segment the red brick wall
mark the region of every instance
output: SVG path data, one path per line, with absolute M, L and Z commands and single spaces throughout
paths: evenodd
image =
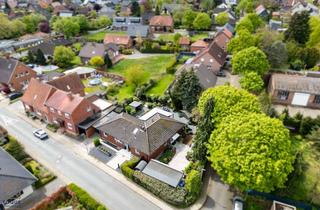
M 124 148 L 124 145 L 114 139 L 114 137 L 109 135 L 105 135 L 104 132 L 100 131 L 99 134 L 100 134 L 100 138 L 111 143 L 112 144 L 118 147 L 118 149 Z
M 30 68 L 23 64 L 19 62 L 15 70 L 12 75 L 10 80 L 9 83 L 11 87 L 12 88 L 17 91 L 21 91 L 23 87 L 22 82 L 27 81 L 29 84 L 30 79 L 32 78 L 36 78 L 36 72 L 34 71 Z M 18 74 L 20 75 L 23 73 L 26 75 L 22 76 L 16 77 Z M 27 71 L 28 73 L 28 75 L 25 74 Z

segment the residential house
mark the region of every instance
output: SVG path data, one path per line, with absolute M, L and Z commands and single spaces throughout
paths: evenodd
M 228 30 L 222 29 L 224 30 L 222 30 L 218 32 L 217 33 L 214 39 L 214 40 L 218 46 L 226 52 L 227 52 L 227 45 L 233 36 Z
M 191 48 L 190 51 L 193 52 L 199 52 L 207 48 L 208 47 L 208 43 L 202 40 L 199 40 L 191 44 Z
M 38 3 L 41 7 L 46 9 L 47 8 L 50 6 L 53 1 L 54 0 L 39 0 Z
M 170 33 L 174 31 L 174 24 L 173 20 L 171 16 L 155 16 L 150 19 L 149 28 L 151 33 Z
M 237 0 L 224 0 L 225 3 L 230 7 L 237 5 Z
M 216 73 L 220 71 L 226 60 L 227 54 L 224 50 L 225 49 L 220 48 L 218 44 L 215 41 L 211 43 L 208 48 L 200 52 L 192 61 L 193 64 L 201 64 L 205 65 L 209 69 Z
M 294 206 L 284 203 L 277 201 L 275 201 L 274 199 L 273 204 L 270 210 L 295 210 L 298 209 Z
M 203 89 L 207 89 L 216 85 L 217 79 L 217 75 L 212 71 L 204 65 L 202 64 L 197 64 L 193 65 L 192 69 L 194 72 L 199 81 L 200 84 Z
M 80 57 L 82 63 L 87 64 L 90 60 L 92 57 L 99 56 L 103 58 L 104 58 L 106 51 L 105 53 L 105 48 L 104 44 L 91 42 L 87 42 L 82 48 L 79 53 L 79 57 Z
M 265 20 L 267 20 L 269 15 L 268 11 L 267 10 L 263 5 L 259 5 L 255 10 L 256 14 Z
M 236 17 L 235 13 L 231 10 L 229 6 L 224 3 L 223 3 L 219 5 L 213 10 L 212 17 L 212 23 L 215 24 L 215 20 L 216 16 L 220 14 L 221 13 L 225 12 L 227 13 L 229 18 L 228 23 L 234 26 L 235 26 L 236 22 Z
M 2 204 L 4 208 L 9 208 L 16 199 L 18 201 L 23 199 L 30 195 L 34 191 L 32 186 L 38 179 L 34 176 L 24 167 L 8 153 L 4 149 L 0 147 L 0 205 L 0 209 Z
M 124 149 L 128 150 L 133 154 L 147 161 L 157 157 L 169 146 L 171 142 L 171 138 L 182 129 L 186 125 L 169 117 L 162 115 L 158 113 L 154 115 L 150 118 L 146 120 L 142 120 L 125 113 L 122 113 L 115 116 L 103 123 L 96 127 L 100 134 L 101 139 L 105 142 L 113 146 L 118 149 Z
M 282 28 L 282 21 L 278 21 L 270 19 L 269 24 L 269 29 L 272 30 L 277 31 Z
M 143 24 L 149 25 L 149 22 L 152 17 L 155 16 L 155 12 L 151 11 L 146 11 L 142 14 L 141 15 L 141 16 Z
M 162 10 L 162 11 L 164 14 L 173 15 L 173 12 L 176 11 L 182 10 L 184 9 L 182 4 L 171 3 L 169 4 L 170 3 L 165 3 L 164 5 L 163 3 Z
M 106 34 L 104 38 L 104 44 L 107 45 L 111 43 L 115 44 L 116 45 L 119 47 L 125 48 L 129 48 L 132 47 L 133 43 L 132 38 L 127 35 L 108 34 Z
M 123 16 L 130 16 L 132 12 L 131 11 L 131 1 L 129 0 L 122 0 L 120 4 L 120 14 Z
M 96 74 L 96 69 L 88 67 L 81 66 L 77 66 L 79 67 L 76 67 L 72 69 L 65 71 L 64 70 L 64 74 L 66 74 L 66 75 L 75 73 L 82 79 L 91 78 L 89 77 L 94 77 Z
M 0 58 L 0 90 L 3 91 L 8 92 L 10 90 L 18 91 L 22 91 L 27 87 L 29 82 L 31 78 L 35 78 L 37 76 L 35 71 L 21 62 L 20 61 L 8 58 Z
M 106 16 L 110 18 L 111 19 L 115 18 L 113 17 L 116 16 L 116 12 L 113 8 L 105 6 L 104 6 L 99 10 L 98 15 L 101 16 Z
M 269 82 L 269 86 L 268 89 L 271 96 L 272 102 L 276 104 L 288 105 L 299 106 L 303 107 L 310 108 L 320 109 L 320 78 L 316 77 L 299 75 L 279 74 L 272 74 L 271 78 Z
M 85 95 L 84 88 L 85 88 L 78 74 L 74 72 L 73 72 L 55 79 L 48 82 L 46 83 L 60 90 L 62 90 L 66 92 L 70 92 L 77 95 L 83 96 Z
M 181 37 L 179 40 L 179 44 L 182 49 L 186 51 L 188 51 L 190 48 L 190 39 L 187 37 Z
M 296 13 L 300 13 L 304 11 L 308 11 L 311 17 L 312 16 L 319 16 L 319 8 L 311 3 L 302 1 L 300 1 L 298 2 L 292 6 L 291 11 L 291 15 L 294 15 Z
M 37 32 L 33 34 L 27 34 L 20 37 L 19 38 L 20 41 L 30 40 L 34 39 L 38 39 L 49 40 L 50 36 L 50 34 L 45 33 L 41 32 Z
M 145 25 L 129 25 L 127 31 L 128 36 L 130 36 L 132 38 L 140 37 L 143 38 L 148 38 L 149 32 L 149 26 Z
M 109 43 L 105 45 L 106 49 L 106 54 L 107 52 L 108 56 L 112 62 L 114 64 L 121 60 L 122 58 L 122 57 L 119 51 L 119 47 L 114 43 Z
M 76 136 L 82 133 L 84 133 L 88 135 L 92 134 L 92 129 L 87 130 L 83 130 L 79 129 L 78 125 L 87 119 L 94 116 L 98 111 L 97 107 L 91 103 L 88 99 L 77 95 L 60 90 L 56 90 L 45 102 L 45 106 L 49 108 L 49 119 L 52 119 L 52 123 L 60 127 L 65 129 L 66 132 L 72 135 Z
M 142 23 L 142 19 L 139 17 L 115 17 L 113 18 L 112 29 L 115 30 L 126 31 L 128 30 L 128 26 L 139 26 L 143 25 Z
M 30 48 L 31 52 L 35 53 L 40 49 L 46 58 L 53 58 L 54 52 L 55 47 L 58 46 L 70 46 L 72 43 L 72 41 L 65 39 L 53 39 L 55 40 L 51 40 L 45 41 L 38 45 Z

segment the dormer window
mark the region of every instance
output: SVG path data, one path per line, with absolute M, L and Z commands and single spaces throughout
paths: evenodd
M 90 112 L 91 111 L 91 107 L 90 106 L 87 108 L 87 112 Z

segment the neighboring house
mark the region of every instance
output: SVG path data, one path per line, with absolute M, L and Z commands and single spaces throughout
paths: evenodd
M 116 12 L 113 8 L 105 6 L 104 6 L 99 10 L 98 15 L 101 16 L 106 16 L 110 18 L 111 19 L 113 19 L 114 16 L 116 16 Z
M 156 15 L 155 14 L 153 11 L 146 11 L 142 14 L 141 15 L 141 19 L 142 17 L 143 24 L 149 25 L 149 22 L 152 17 Z
M 180 131 L 185 125 L 182 123 L 158 113 L 154 115 L 150 118 L 146 120 L 142 120 L 125 113 L 120 114 L 115 116 L 103 123 L 96 127 L 100 134 L 101 139 L 119 149 L 124 149 L 128 150 L 133 154 L 147 161 L 157 157 L 171 144 L 172 137 Z
M 215 24 L 215 20 L 216 16 L 220 14 L 221 13 L 225 12 L 227 13 L 229 18 L 228 23 L 234 26 L 235 26 L 236 22 L 236 16 L 234 12 L 224 3 L 223 3 L 219 5 L 213 10 L 212 19 L 212 23 Z
M 145 25 L 129 25 L 127 31 L 127 33 L 130 37 L 135 38 L 140 36 L 142 38 L 147 38 L 149 34 L 149 26 Z
M 265 20 L 267 20 L 269 15 L 268 11 L 267 10 L 263 5 L 259 5 L 255 10 L 256 14 Z
M 116 45 L 119 47 L 127 48 L 131 48 L 133 44 L 133 40 L 127 35 L 108 34 L 106 34 L 104 38 L 104 44 L 107 45 L 111 43 L 115 44 Z
M 119 47 L 114 43 L 109 43 L 105 45 L 106 49 L 106 52 L 111 60 L 113 64 L 114 64 L 121 60 L 122 57 L 119 51 Z
M 181 37 L 179 40 L 179 44 L 182 49 L 186 51 L 188 51 L 190 48 L 190 39 L 187 37 Z
M 70 92 L 77 95 L 83 96 L 85 95 L 84 88 L 85 88 L 78 74 L 74 72 L 75 73 L 70 73 L 66 75 L 60 77 L 56 79 L 52 80 L 46 83 L 60 90 L 62 90 L 66 92 Z
M 38 2 L 41 7 L 46 9 L 47 8 L 51 5 L 52 1 L 53 0 L 39 0 Z
M 72 17 L 74 14 L 74 12 L 70 10 L 60 10 L 58 13 L 59 16 L 62 17 Z
M 48 82 L 56 79 L 65 75 L 64 73 L 60 73 L 55 71 L 50 71 L 52 72 L 48 72 L 44 74 L 41 74 L 40 76 L 40 80 L 46 82 Z
M 31 78 L 36 78 L 36 72 L 21 62 L 13 59 L 7 58 L 0 58 L 0 90 L 6 90 L 8 89 L 16 91 L 22 91 L 27 87 L 29 83 Z
M 196 64 L 194 65 L 193 65 L 192 69 L 199 80 L 199 82 L 201 86 L 203 89 L 207 89 L 215 86 L 217 81 L 217 77 L 215 73 L 206 67 L 205 65 L 201 64 Z
M 127 16 L 131 15 L 131 1 L 129 0 L 122 0 L 120 4 L 120 8 L 121 6 L 120 11 L 121 15 Z
M 293 5 L 293 7 L 291 9 L 291 15 L 294 15 L 296 13 L 300 13 L 304 11 L 308 11 L 311 17 L 312 16 L 319 16 L 319 8 L 316 6 L 312 4 L 307 2 L 300 1 Z
M 53 39 L 55 40 L 51 40 L 43 42 L 40 44 L 34 47 L 30 48 L 31 52 L 36 53 L 39 48 L 42 51 L 46 58 L 53 57 L 54 54 L 54 50 L 56 46 L 70 46 L 72 43 L 72 41 L 65 39 Z
M 48 124 L 54 124 L 61 128 L 66 132 L 74 136 L 84 133 L 88 136 L 95 130 L 92 128 L 88 128 L 87 130 L 83 130 L 79 128 L 79 124 L 90 118 L 95 116 L 99 109 L 87 99 L 71 92 L 67 92 L 56 88 L 48 82 L 49 83 L 43 83 L 33 78 L 30 85 L 27 89 L 21 100 L 24 106 L 25 110 L 29 115 L 34 116 L 42 120 Z
M 219 31 L 216 35 L 214 39 L 214 40 L 218 46 L 226 52 L 227 52 L 227 45 L 233 36 L 228 30 L 222 29 L 224 30 Z
M 178 4 L 172 3 L 170 4 L 167 3 L 163 4 L 162 8 L 162 12 L 169 15 L 173 15 L 173 12 L 176 11 L 183 10 L 183 6 L 182 4 Z
M 153 33 L 170 33 L 174 31 L 174 24 L 173 20 L 171 16 L 155 16 L 150 19 L 149 28 L 150 26 L 150 32 Z
M 276 74 L 275 74 L 273 74 L 270 80 L 268 89 L 271 96 L 272 102 L 276 104 L 288 105 L 299 106 L 310 108 L 320 109 L 320 78 L 316 77 L 309 77 L 301 75 Z
M 39 39 L 48 40 L 50 38 L 50 34 L 45 33 L 41 32 L 37 32 L 33 34 L 27 34 L 20 37 L 19 38 L 20 41 L 30 40 L 35 39 Z
M 227 54 L 224 50 L 225 49 L 220 48 L 218 44 L 215 41 L 211 43 L 208 48 L 202 51 L 192 60 L 192 64 L 202 64 L 204 65 L 209 69 L 216 73 L 220 71 L 226 60 Z
M 199 52 L 207 48 L 208 47 L 208 43 L 202 40 L 199 40 L 191 44 L 191 48 L 190 51 L 193 52 Z
M 237 0 L 224 0 L 225 4 L 226 4 L 230 7 L 231 7 L 235 5 L 237 5 Z
M 270 210 L 296 210 L 296 207 L 291 205 L 287 204 L 277 201 L 275 201 L 274 199 L 273 204 Z
M 127 31 L 129 26 L 139 26 L 143 25 L 142 23 L 142 19 L 139 17 L 115 17 L 113 18 L 112 29 L 114 30 Z
M 79 56 L 81 59 L 82 63 L 87 64 L 90 60 L 92 57 L 99 56 L 103 58 L 104 58 L 105 54 L 105 48 L 104 44 L 91 42 L 87 42 L 81 49 L 79 55 Z
M 2 148 L 0 146 L 0 200 L 0 204 L 4 204 L 4 208 L 10 207 L 10 203 L 14 203 L 15 200 L 19 201 L 25 198 L 30 195 L 34 191 L 32 186 L 38 179 L 34 176 L 16 160 L 8 153 Z
M 68 75 L 69 74 L 75 73 L 82 79 L 84 79 L 92 77 L 96 75 L 96 69 L 88 67 L 86 67 L 80 66 L 66 71 L 64 71 L 64 74 Z
M 282 22 L 280 21 L 278 21 L 270 19 L 269 24 L 269 28 L 272 30 L 276 31 L 282 28 Z

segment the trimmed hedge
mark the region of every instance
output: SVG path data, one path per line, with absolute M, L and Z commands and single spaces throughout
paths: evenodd
M 135 157 L 134 157 L 130 160 L 128 160 L 122 163 L 120 167 L 123 174 L 124 175 L 130 179 L 133 179 L 133 175 L 134 171 L 133 168 L 137 165 L 140 160 L 139 158 Z
M 178 207 L 185 207 L 189 205 L 185 200 L 187 193 L 187 191 L 183 188 L 179 187 L 175 188 L 168 185 L 158 180 L 144 174 L 138 171 L 134 171 L 133 174 L 133 181 L 140 185 L 158 197 L 171 204 Z
M 74 193 L 78 200 L 80 204 L 84 206 L 87 210 L 98 210 L 96 209 L 103 210 L 107 210 L 103 205 L 98 202 L 93 198 L 85 191 L 84 190 L 73 183 L 72 183 L 68 185 L 69 189 Z

